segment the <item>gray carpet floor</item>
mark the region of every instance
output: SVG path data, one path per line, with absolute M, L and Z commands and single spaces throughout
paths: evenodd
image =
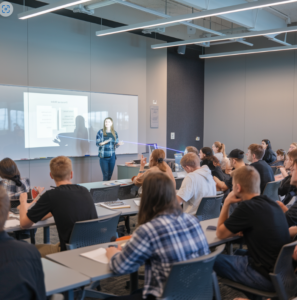
M 101 281 L 101 287 L 102 291 L 117 295 L 129 295 L 129 290 L 125 288 L 127 280 L 129 282 L 129 275 L 124 275 L 126 276 L 121 276 L 113 278 L 106 279 Z M 229 300 L 233 299 L 237 297 L 241 297 L 246 298 L 244 294 L 238 291 L 224 285 L 220 283 L 220 279 L 219 281 L 220 289 L 222 300 Z M 57 231 L 55 226 L 50 226 L 50 240 L 52 244 L 59 242 Z M 37 230 L 36 237 L 36 244 L 40 244 L 43 243 L 43 228 Z M 130 220 L 131 228 L 132 232 L 135 228 L 134 224 L 136 225 L 137 219 L 136 217 L 131 217 Z M 144 274 L 144 269 L 143 267 L 139 269 L 139 274 L 142 275 Z M 139 279 L 139 287 L 142 288 L 143 286 L 143 281 Z M 124 223 L 120 224 L 124 226 Z

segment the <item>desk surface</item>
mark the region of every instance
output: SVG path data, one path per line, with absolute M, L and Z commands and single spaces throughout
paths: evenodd
M 46 297 L 54 294 L 63 292 L 67 291 L 86 285 L 90 283 L 90 278 L 74 270 L 68 268 L 60 264 L 55 263 L 49 260 L 42 258 L 42 263 L 45 279 Z
M 238 236 L 233 237 L 222 240 L 217 237 L 216 235 L 216 231 L 214 230 L 207 230 L 206 228 L 211 225 L 212 226 L 217 226 L 218 220 L 218 218 L 214 218 L 216 219 L 213 219 L 202 221 L 200 223 L 208 242 L 210 248 L 211 247 L 212 247 L 220 245 L 224 243 L 230 242 L 236 240 L 241 238 Z
M 134 200 L 140 200 L 140 198 L 132 198 L 134 199 L 124 200 L 119 200 L 125 203 L 130 205 L 130 208 L 118 209 L 108 209 L 100 205 L 100 203 L 98 203 L 95 205 L 97 210 L 98 218 L 103 217 L 105 217 L 116 213 L 117 212 L 121 211 L 122 212 L 122 216 L 126 216 L 131 215 L 138 214 L 139 208 L 140 207 L 135 204 Z
M 94 261 L 81 256 L 79 254 L 94 250 L 100 248 L 105 248 L 109 245 L 116 243 L 108 243 L 86 247 L 68 251 L 52 254 L 45 256 L 49 259 L 53 261 L 61 264 L 77 271 L 91 278 L 92 281 L 104 279 L 110 277 L 115 276 L 111 271 L 108 265 L 97 262 Z M 240 238 L 238 237 L 221 240 L 216 237 L 215 231 L 206 230 L 207 226 L 211 225 L 216 226 L 218 221 L 218 218 L 200 222 L 206 236 L 210 248 L 211 247 L 216 246 Z M 118 245 L 126 242 L 124 241 L 120 241 L 122 242 L 117 242 Z
M 102 207 L 99 203 L 95 205 L 98 216 L 98 218 L 103 217 L 104 217 L 115 214 L 116 212 L 120 211 L 122 212 L 122 216 L 126 216 L 138 214 L 139 208 L 135 203 L 134 200 L 140 200 L 140 198 L 132 198 L 134 199 L 122 200 L 125 204 L 129 204 L 131 208 L 119 209 L 109 209 Z M 40 221 L 32 225 L 33 226 L 28 229 L 32 229 L 46 227 L 50 226 L 55 225 L 55 221 L 53 217 L 43 221 Z M 5 232 L 10 232 L 24 230 L 20 226 L 17 226 L 13 227 L 4 227 Z
M 132 183 L 131 179 L 121 179 L 121 180 L 103 181 L 98 182 L 82 183 L 77 184 L 84 187 L 86 187 L 90 192 L 90 189 L 97 188 L 106 188 L 109 187 L 104 184 L 113 183 L 121 185 L 119 184 L 123 183 L 128 184 L 132 184 Z

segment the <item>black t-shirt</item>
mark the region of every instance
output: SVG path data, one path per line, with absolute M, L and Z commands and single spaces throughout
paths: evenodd
M 221 168 L 220 166 L 216 166 L 212 171 L 211 169 L 212 176 L 216 176 L 219 180 L 224 181 L 225 178 L 224 173 Z
M 35 223 L 39 221 L 50 212 L 53 215 L 57 228 L 61 245 L 61 251 L 67 250 L 65 244 L 69 242 L 70 237 L 74 224 L 79 221 L 84 221 L 98 218 L 95 206 L 91 195 L 86 188 L 78 185 L 70 184 L 68 185 L 62 185 L 46 192 L 28 212 L 27 215 L 30 220 Z
M 228 230 L 235 234 L 242 231 L 248 248 L 249 262 L 255 270 L 270 280 L 269 273 L 273 271 L 276 260 L 283 245 L 290 243 L 290 237 L 287 222 L 284 213 L 276 202 L 269 199 L 268 197 L 261 195 L 246 201 L 240 202 L 238 206 L 224 224 Z
M 272 168 L 268 165 L 266 161 L 260 160 L 256 162 L 250 164 L 250 166 L 252 166 L 259 172 L 260 176 L 260 188 L 262 194 L 264 190 L 267 183 L 270 182 L 275 181 L 274 174 Z
M 35 246 L 22 241 L 18 241 L 11 237 L 3 230 L 0 234 L 0 247 L 1 251 L 0 260 L 0 272 L 1 276 L 0 285 L 0 298 L 3 299 L 42 300 L 46 300 L 46 294 L 44 280 L 44 276 L 40 254 Z
M 285 214 L 287 220 L 288 226 L 289 227 L 293 226 L 297 226 L 297 203 L 294 203 L 290 208 Z
M 232 191 L 233 188 L 232 181 L 233 180 L 231 176 L 230 177 L 230 178 L 224 181 L 224 182 L 230 191 Z

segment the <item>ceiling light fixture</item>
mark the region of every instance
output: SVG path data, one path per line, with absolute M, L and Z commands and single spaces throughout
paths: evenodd
M 293 32 L 297 31 L 297 26 L 291 26 L 289 27 L 282 28 L 278 28 L 267 30 L 257 31 L 241 33 L 222 36 L 217 36 L 213 37 L 196 39 L 190 40 L 181 41 L 169 43 L 165 43 L 153 45 L 150 47 L 153 49 L 157 49 L 187 45 L 209 42 L 216 42 L 226 40 L 238 39 L 243 38 L 247 38 L 261 36 L 272 34 L 278 35 L 279 34 L 284 33 Z
M 216 58 L 230 56 L 244 55 L 251 54 L 264 53 L 269 52 L 273 52 L 291 50 L 295 50 L 297 49 L 297 45 L 295 45 L 293 46 L 276 47 L 257 49 L 252 50 L 236 51 L 232 52 L 218 53 L 202 55 L 198 56 L 202 59 Z
M 297 0 L 258 0 L 260 1 L 246 3 L 233 6 L 228 6 L 200 12 L 173 17 L 166 19 L 155 20 L 137 24 L 124 26 L 121 27 L 98 31 L 96 33 L 97 36 L 103 36 L 135 30 L 139 29 L 159 27 L 165 25 L 169 24 L 176 23 L 209 17 L 232 13 L 261 8 L 297 2 Z
M 87 2 L 91 1 L 89 0 L 80 0 L 76 1 L 62 0 L 63 1 L 55 2 L 53 3 L 45 6 L 39 7 L 41 8 L 34 9 L 18 14 L 18 18 L 23 20 L 26 19 L 38 16 L 44 14 L 61 9 L 71 6 Z

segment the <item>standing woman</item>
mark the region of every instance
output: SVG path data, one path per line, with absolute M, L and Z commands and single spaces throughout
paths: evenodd
M 113 122 L 112 118 L 109 117 L 104 120 L 104 124 L 103 128 L 98 131 L 96 138 L 96 144 L 99 148 L 99 152 L 98 155 L 100 159 L 100 164 L 103 175 L 103 181 L 108 181 L 111 179 L 115 164 L 116 157 L 115 153 L 115 149 L 124 144 L 123 142 L 119 142 L 118 135 L 114 129 Z
M 263 158 L 261 159 L 267 162 L 269 164 L 273 163 L 277 158 L 276 154 L 273 151 L 271 146 L 271 142 L 267 139 L 263 139 L 262 141 L 262 145 L 265 150 L 265 153 Z
M 214 153 L 214 157 L 215 155 L 221 163 L 222 159 L 227 157 L 225 151 L 225 146 L 224 144 L 219 142 L 220 141 L 216 141 L 212 146 L 212 149 Z

